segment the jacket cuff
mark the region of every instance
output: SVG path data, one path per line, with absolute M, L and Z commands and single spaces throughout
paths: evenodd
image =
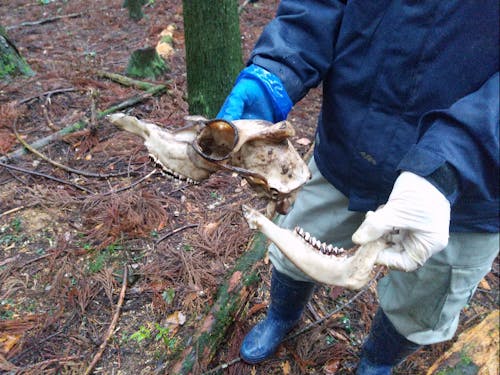
M 293 105 L 292 101 L 288 95 L 284 86 L 279 77 L 259 66 L 252 64 L 243 70 L 237 78 L 236 83 L 244 78 L 248 78 L 256 80 L 260 82 L 268 94 L 272 101 L 274 113 L 274 119 L 276 122 L 285 120 Z
M 411 172 L 425 178 L 428 181 L 442 193 L 450 203 L 451 206 L 458 198 L 460 188 L 458 174 L 455 168 L 443 158 L 429 151 L 414 145 L 398 165 L 398 170 Z

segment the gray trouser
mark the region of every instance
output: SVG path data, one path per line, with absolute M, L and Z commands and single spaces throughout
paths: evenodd
M 441 342 L 452 338 L 456 330 L 461 309 L 468 303 L 481 279 L 490 271 L 492 263 L 498 253 L 499 245 L 499 233 L 450 233 L 449 244 L 444 250 L 436 254 L 417 270 L 412 272 L 391 271 L 379 282 L 377 287 L 380 305 L 397 330 L 410 341 L 423 345 Z M 290 213 L 280 218 L 279 226 L 290 229 L 298 225 L 322 241 L 346 248 L 352 247 L 351 236 L 364 219 L 364 214 L 347 210 L 348 202 L 347 198 L 324 179 L 312 160 L 309 166 L 313 177 L 300 192 Z M 274 267 L 279 271 L 297 280 L 311 281 L 311 279 L 295 267 L 275 246 L 271 244 L 269 254 Z

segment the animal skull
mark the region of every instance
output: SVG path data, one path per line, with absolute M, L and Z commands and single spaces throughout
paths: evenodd
M 188 125 L 178 130 L 170 131 L 153 124 L 122 113 L 118 113 L 107 116 L 111 122 L 122 129 L 141 136 L 152 158 L 174 177 L 195 183 L 207 178 L 212 173 L 221 169 L 234 171 L 243 176 L 257 192 L 270 198 L 278 203 L 278 212 L 285 212 L 289 202 L 302 186 L 311 176 L 307 166 L 288 139 L 296 133 L 291 124 L 285 121 L 274 124 L 261 120 L 238 120 L 231 122 L 223 120 L 209 120 L 199 117 L 188 117 Z
M 345 255 L 345 250 L 321 242 L 297 226 L 293 231 L 281 228 L 254 209 L 244 205 L 242 205 L 243 214 L 250 228 L 257 229 L 269 238 L 294 265 L 314 280 L 321 283 L 355 289 L 363 287 L 370 279 L 370 273 L 376 261 L 378 252 L 387 247 L 385 240 L 376 240 L 358 248 L 352 256 Z

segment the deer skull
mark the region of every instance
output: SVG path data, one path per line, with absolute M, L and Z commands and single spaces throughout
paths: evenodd
M 120 113 L 107 116 L 111 122 L 122 129 L 141 136 L 152 158 L 174 177 L 195 183 L 208 178 L 210 174 L 220 169 L 231 170 L 243 176 L 257 192 L 278 202 L 279 212 L 284 212 L 288 202 L 311 176 L 306 165 L 288 139 L 295 134 L 293 127 L 285 121 L 274 124 L 261 120 L 238 120 L 231 122 L 223 120 L 209 120 L 199 117 L 188 117 L 188 125 L 178 130 L 170 131 L 148 122 Z
M 370 279 L 371 270 L 375 264 L 379 251 L 387 247 L 385 240 L 377 240 L 358 248 L 354 254 L 349 256 L 344 249 L 328 245 L 316 239 L 299 227 L 296 227 L 293 231 L 281 228 L 254 209 L 244 205 L 242 205 L 243 214 L 251 229 L 257 229 L 269 238 L 290 261 L 299 269 L 314 280 L 320 283 L 344 287 L 351 289 L 358 289 L 364 286 Z

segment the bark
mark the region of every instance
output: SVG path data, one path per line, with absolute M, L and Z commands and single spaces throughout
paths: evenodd
M 494 310 L 483 320 L 478 324 L 461 333 L 454 345 L 435 362 L 428 371 L 426 375 L 451 375 L 460 374 L 465 375 L 469 374 L 488 375 L 499 374 L 499 310 Z
M 22 57 L 19 52 L 14 43 L 9 39 L 7 33 L 1 25 L 0 27 L 0 79 L 4 79 L 8 78 L 12 76 L 21 75 L 30 76 L 34 75 L 34 73 L 29 66 Z
M 183 0 L 183 7 L 185 34 L 188 95 L 189 113 L 197 115 L 202 115 L 209 118 L 214 118 L 231 89 L 237 75 L 243 66 L 241 49 L 237 0 L 223 0 L 214 2 L 199 0 Z
M 228 327 L 242 314 L 252 290 L 260 282 L 256 270 L 258 261 L 263 258 L 267 248 L 267 238 L 259 232 L 248 245 L 248 249 L 238 261 L 231 275 L 220 289 L 217 299 L 199 326 L 190 345 L 183 352 L 180 359 L 168 373 L 180 375 L 187 374 L 198 374 L 207 368 L 217 351 L 220 345 L 224 341 Z

